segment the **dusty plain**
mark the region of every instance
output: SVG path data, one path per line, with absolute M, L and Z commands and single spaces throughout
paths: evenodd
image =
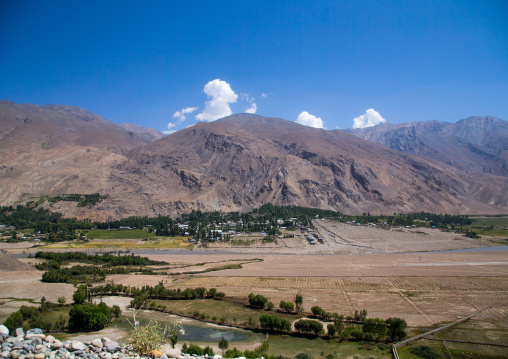
M 387 318 L 393 316 L 405 318 L 410 327 L 427 328 L 462 317 L 490 304 L 495 306 L 474 319 L 480 328 L 508 331 L 508 251 L 498 251 L 495 247 L 480 251 L 445 251 L 466 248 L 495 246 L 499 238 L 468 239 L 452 232 L 442 232 L 436 229 L 418 230 L 411 228 L 392 230 L 342 224 L 329 221 L 314 221 L 315 228 L 324 240 L 323 244 L 309 245 L 300 231 L 294 232 L 295 238 L 278 239 L 277 244 L 245 246 L 215 245 L 205 249 L 199 247 L 192 251 L 152 251 L 141 255 L 170 263 L 170 273 L 153 276 L 137 275 L 110 275 L 107 280 L 128 285 L 155 285 L 162 280 L 167 287 L 214 287 L 232 297 L 244 298 L 251 292 L 265 295 L 274 303 L 284 300 L 293 300 L 297 292 L 303 296 L 305 311 L 310 312 L 311 306 L 318 305 L 328 311 L 351 316 L 355 310 L 367 309 L 369 317 Z M 42 272 L 34 271 L 0 272 L 0 316 L 15 309 L 19 299 L 32 299 L 37 301 L 43 296 L 52 301 L 63 295 L 70 300 L 74 287 L 66 284 L 45 284 L 40 282 Z M 1 244 L 0 248 L 14 253 L 33 252 L 42 249 L 20 246 L 9 248 L 9 244 Z M 242 268 L 205 272 L 209 269 L 233 263 L 241 264 Z M 23 262 L 34 261 L 26 257 Z

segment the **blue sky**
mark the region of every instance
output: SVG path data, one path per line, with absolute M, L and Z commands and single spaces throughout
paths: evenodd
M 115 123 L 129 122 L 162 130 L 175 130 L 231 112 L 238 113 L 248 109 L 264 116 L 277 117 L 328 128 L 351 128 L 356 117 L 359 126 L 385 121 L 396 123 L 431 120 L 454 122 L 472 115 L 489 115 L 508 120 L 508 3 L 504 1 L 361 1 L 143 1 L 41 1 L 3 0 L 0 4 L 0 98 L 20 103 L 75 105 L 91 111 Z M 173 114 L 189 107 L 184 119 Z

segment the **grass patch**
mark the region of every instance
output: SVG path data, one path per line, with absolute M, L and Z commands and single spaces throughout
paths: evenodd
M 362 342 L 345 342 L 339 343 L 336 341 L 329 341 L 321 339 L 316 339 L 300 338 L 287 336 L 271 335 L 269 338 L 269 347 L 266 354 L 273 355 L 282 355 L 293 359 L 298 353 L 305 353 L 311 358 L 356 358 L 360 359 L 377 358 L 391 358 L 391 353 L 389 349 L 382 350 L 375 344 L 366 345 Z
M 113 230 L 90 230 L 85 232 L 88 239 L 150 239 L 155 237 L 155 233 L 150 233 L 146 230 L 141 229 L 123 230 Z
M 225 324 L 233 324 L 237 325 L 250 323 L 255 323 L 259 328 L 259 318 L 262 314 L 267 313 L 276 314 L 292 321 L 298 318 L 297 316 L 284 313 L 277 313 L 273 311 L 254 310 L 246 306 L 242 303 L 226 300 L 197 299 L 193 300 L 155 300 L 157 305 L 166 306 L 168 311 L 185 316 L 196 316 L 197 312 L 202 319 L 218 322 Z
M 194 245 L 187 242 L 186 239 L 178 238 L 171 239 L 165 239 L 145 241 L 142 243 L 138 243 L 138 241 L 120 240 L 111 240 L 107 241 L 103 240 L 96 240 L 84 242 L 79 241 L 67 242 L 62 242 L 55 244 L 46 245 L 45 248 L 60 249 L 71 249 L 75 248 L 80 249 L 101 249 L 105 248 L 118 249 L 150 249 L 171 248 L 192 249 Z

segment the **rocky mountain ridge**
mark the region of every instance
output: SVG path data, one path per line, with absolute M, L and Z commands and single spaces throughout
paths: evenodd
M 100 127 L 115 130 L 110 137 L 98 136 L 85 141 L 71 130 L 62 129 L 60 108 L 48 119 L 40 119 L 51 124 L 56 117 L 57 125 L 47 126 L 60 131 L 62 139 L 48 131 L 44 134 L 23 130 L 22 123 L 26 114 L 16 110 L 16 106 L 9 107 L 15 118 L 0 107 L 0 122 L 17 124 L 0 137 L 0 201 L 3 205 L 21 203 L 47 195 L 67 193 L 95 193 L 109 194 L 109 198 L 95 206 L 78 208 L 65 204 L 58 204 L 51 208 L 73 217 L 103 220 L 135 215 L 172 215 L 193 210 L 247 211 L 269 202 L 279 205 L 297 205 L 335 210 L 347 213 L 385 213 L 423 211 L 447 213 L 506 213 L 508 209 L 508 178 L 482 173 L 466 173 L 457 168 L 424 157 L 398 152 L 365 140 L 344 131 L 309 128 L 291 121 L 248 114 L 233 115 L 210 123 L 203 122 L 152 142 L 139 145 L 141 137 L 103 119 L 92 117 L 90 121 L 77 118 L 78 123 L 101 123 Z M 91 118 L 87 112 L 65 108 L 77 116 Z M 31 146 L 17 146 L 26 136 Z M 80 131 L 91 133 L 99 131 L 93 126 Z M 50 139 L 45 146 L 41 145 L 41 139 Z
M 482 117 L 476 116 L 461 120 L 456 123 L 449 123 L 434 121 L 397 124 L 386 123 L 371 127 L 347 131 L 357 136 L 397 151 L 414 154 L 431 158 L 458 168 L 467 172 L 483 172 L 508 177 L 508 122 L 492 117 Z

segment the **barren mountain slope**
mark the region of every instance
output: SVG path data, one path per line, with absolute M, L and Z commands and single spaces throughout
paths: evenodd
M 5 205 L 26 201 L 40 196 L 67 193 L 84 193 L 103 192 L 113 164 L 125 159 L 121 154 L 147 142 L 137 135 L 90 112 L 76 107 L 55 105 L 38 106 L 29 104 L 19 105 L 9 101 L 0 101 L 0 204 Z
M 149 142 L 143 139 L 135 133 L 104 119 L 97 115 L 83 109 L 74 106 L 48 105 L 41 106 L 29 104 L 20 105 L 9 101 L 0 100 L 0 153 L 4 156 L 11 153 L 30 152 L 41 149 L 47 150 L 67 146 L 93 147 L 115 153 L 121 154 L 134 148 Z
M 455 123 L 448 123 L 435 121 L 407 123 L 397 125 L 388 123 L 361 129 L 347 130 L 355 135 L 384 146 L 395 150 L 429 157 L 453 166 L 468 172 L 482 172 L 505 176 L 508 176 L 508 122 L 492 117 L 470 117 Z
M 90 208 L 68 206 L 54 209 L 64 212 L 68 216 L 101 220 L 132 215 L 172 215 L 193 210 L 249 210 L 268 202 L 283 205 L 297 205 L 330 209 L 351 213 L 387 213 L 405 211 L 422 211 L 457 213 L 499 213 L 508 211 L 508 178 L 482 174 L 467 174 L 457 169 L 432 160 L 391 150 L 345 132 L 315 129 L 284 120 L 245 114 L 235 115 L 210 123 L 201 123 L 140 147 L 134 145 L 144 142 L 137 135 L 84 110 L 63 106 L 18 105 L 3 101 L 0 105 L 0 201 L 2 205 L 20 203 L 45 195 L 97 192 L 110 195 L 108 199 Z
M 134 150 L 128 156 L 129 160 L 120 165 L 110 179 L 113 193 L 122 193 L 122 198 L 113 203 L 104 203 L 102 208 L 108 212 L 117 211 L 114 216 L 138 213 L 171 214 L 197 209 L 206 210 L 247 210 L 268 202 L 283 205 L 298 205 L 333 209 L 349 213 L 376 212 L 425 211 L 455 213 L 478 212 L 487 213 L 506 212 L 507 196 L 498 192 L 507 189 L 508 179 L 491 176 L 482 177 L 482 188 L 473 187 L 476 179 L 452 168 L 420 157 L 399 153 L 369 142 L 342 131 L 329 131 L 310 128 L 289 121 L 244 114 L 228 117 L 212 123 L 201 123 Z M 469 191 L 472 187 L 476 188 L 477 199 Z M 136 203 L 124 204 L 135 198 Z

